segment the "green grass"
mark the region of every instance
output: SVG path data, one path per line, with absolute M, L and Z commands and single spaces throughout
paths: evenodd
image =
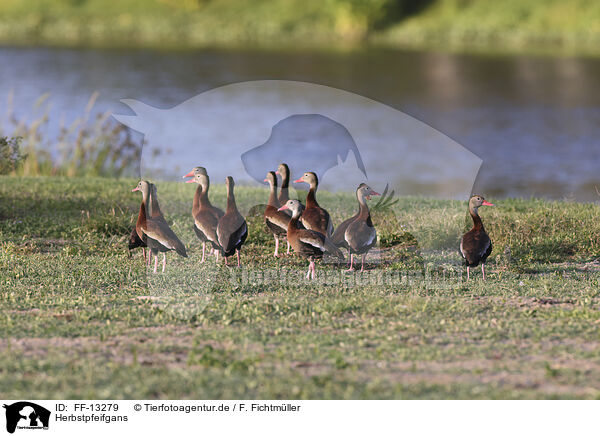
M 510 0 L 499 2 L 488 0 L 436 0 L 416 2 L 407 0 L 255 0 L 251 2 L 238 0 L 6 0 L 0 3 L 0 42 L 4 44 L 39 44 L 69 46 L 121 46 L 179 48 L 224 47 L 353 47 L 369 44 L 382 44 L 396 47 L 458 49 L 565 52 L 588 52 L 597 54 L 600 40 L 600 8 L 597 2 L 586 0 Z
M 258 217 L 250 217 L 250 235 L 242 257 L 247 267 L 241 271 L 199 262 L 199 244 L 194 238 L 190 213 L 193 187 L 182 183 L 158 183 L 158 195 L 168 220 L 189 249 L 189 260 L 170 254 L 166 274 L 150 275 L 142 264 L 141 253 L 128 258 L 125 242 L 139 206 L 139 193 L 130 193 L 137 181 L 93 178 L 0 178 L 0 393 L 9 398 L 516 398 L 600 398 L 600 314 L 599 213 L 597 205 L 533 200 L 493 200 L 499 207 L 482 210 L 482 217 L 496 247 L 488 264 L 489 279 L 484 283 L 477 272 L 468 284 L 456 250 L 456 239 L 466 225 L 465 202 L 402 197 L 392 211 L 374 216 L 381 240 L 386 241 L 380 264 L 372 264 L 367 274 L 343 275 L 335 265 L 318 264 L 318 278 L 313 284 L 302 279 L 307 262 L 292 258 L 272 259 L 273 243 Z M 320 193 L 319 199 L 338 223 L 355 209 L 353 195 Z M 237 187 L 237 198 L 243 208 L 265 201 L 267 189 Z M 224 186 L 211 188 L 214 204 L 224 204 Z M 412 234 L 419 243 L 404 244 Z M 375 281 L 381 278 L 393 278 L 384 285 Z M 287 272 L 288 281 L 280 282 L 281 272 Z

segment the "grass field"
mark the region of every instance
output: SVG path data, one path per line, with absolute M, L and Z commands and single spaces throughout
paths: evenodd
M 297 275 L 306 272 L 306 262 L 293 258 L 272 259 L 273 243 L 258 217 L 249 218 L 251 232 L 242 257 L 247 267 L 240 270 L 199 263 L 199 243 L 194 239 L 190 211 L 194 187 L 180 183 L 158 183 L 158 194 L 167 218 L 188 248 L 188 260 L 170 255 L 166 274 L 148 275 L 138 252 L 130 259 L 124 246 L 139 206 L 140 194 L 130 192 L 136 180 L 1 177 L 0 184 L 0 391 L 5 398 L 224 398 L 403 398 L 600 398 L 600 262 L 600 212 L 597 205 L 536 200 L 493 200 L 499 206 L 480 211 L 495 246 L 488 265 L 489 279 L 483 283 L 478 270 L 467 284 L 456 248 L 457 237 L 467 224 L 465 202 L 402 197 L 393 210 L 374 215 L 382 245 L 378 262 L 371 262 L 368 274 L 341 275 L 339 266 L 317 265 L 318 280 L 310 284 Z M 356 209 L 353 195 L 320 193 L 319 202 L 331 211 L 336 223 Z M 245 206 L 265 202 L 267 189 L 238 187 L 238 201 Z M 224 204 L 224 186 L 212 187 L 214 204 Z

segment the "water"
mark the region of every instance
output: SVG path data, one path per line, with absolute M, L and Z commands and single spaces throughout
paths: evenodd
M 97 90 L 101 94 L 94 110 L 127 114 L 132 112 L 119 99 L 132 98 L 162 109 L 171 108 L 200 93 L 219 86 L 250 80 L 280 79 L 310 82 L 342 89 L 381 102 L 420 120 L 451 138 L 482 159 L 483 163 L 475 181 L 474 190 L 489 197 L 534 196 L 592 201 L 598 198 L 594 187 L 600 185 L 600 96 L 600 60 L 591 58 L 561 58 L 496 55 L 492 56 L 375 50 L 350 52 L 204 51 L 163 52 L 119 50 L 83 50 L 9 47 L 0 49 L 0 99 L 14 91 L 15 111 L 20 115 L 29 115 L 37 98 L 46 91 L 51 93 L 51 119 L 73 119 L 81 115 L 91 94 Z M 459 161 L 454 165 L 457 173 L 465 173 Z

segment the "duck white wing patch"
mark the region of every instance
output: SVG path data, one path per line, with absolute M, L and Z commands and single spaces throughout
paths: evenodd
M 164 246 L 169 249 L 173 250 L 175 249 L 174 245 L 157 233 L 153 232 L 154 231 L 143 230 L 144 233 L 149 237 L 157 241 Z
M 268 221 L 284 230 L 288 230 L 287 229 L 288 224 L 284 218 L 278 215 L 275 215 L 271 216 L 267 216 L 266 218 Z
M 312 229 L 311 228 L 308 222 L 301 216 L 300 218 L 300 222 L 304 227 L 304 228 L 308 229 Z
M 315 237 L 300 236 L 298 239 L 303 243 L 311 245 L 324 251 L 324 245 L 319 238 Z
M 212 233 L 208 227 L 203 225 L 202 222 L 195 220 L 195 225 L 205 236 L 208 240 L 213 242 L 217 242 L 218 241 L 214 241 L 213 238 L 211 238 Z

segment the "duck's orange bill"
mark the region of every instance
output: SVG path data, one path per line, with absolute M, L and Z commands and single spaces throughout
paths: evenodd
M 288 208 L 288 206 L 286 205 L 283 206 L 278 209 L 278 211 L 287 210 Z
M 495 205 L 484 200 L 482 204 L 484 206 L 495 206 Z
M 302 178 L 299 179 L 294 181 L 294 183 L 299 183 L 304 182 Z
M 135 192 L 140 190 L 139 187 L 136 186 L 131 192 Z
M 266 178 L 262 181 L 267 182 L 268 182 L 268 180 Z
M 194 176 L 194 172 L 193 170 L 191 171 L 187 174 L 182 177 L 183 178 L 189 177 L 193 177 Z
M 195 183 L 195 180 L 194 179 L 190 179 L 190 180 L 185 181 L 185 183 Z

